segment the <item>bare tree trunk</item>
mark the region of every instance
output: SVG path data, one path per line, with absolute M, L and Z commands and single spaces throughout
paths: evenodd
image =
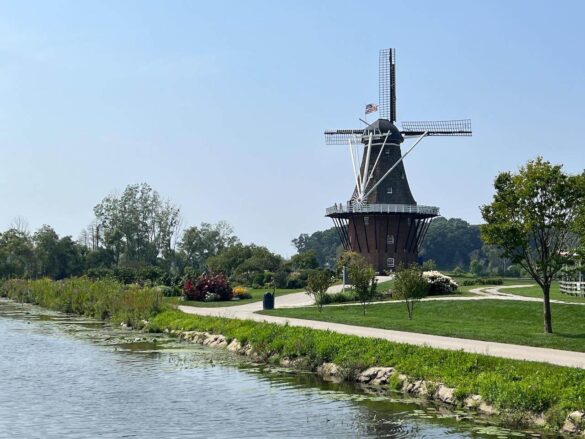
M 413 304 L 409 299 L 406 299 L 406 303 L 408 314 L 409 320 L 412 320 Z
M 544 332 L 550 335 L 553 331 L 552 326 L 552 321 L 550 301 L 550 283 L 542 287 L 543 292 L 544 318 Z

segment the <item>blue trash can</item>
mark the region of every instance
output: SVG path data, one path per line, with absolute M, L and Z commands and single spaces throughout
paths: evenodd
M 269 292 L 266 292 L 263 296 L 263 309 L 266 310 L 270 310 L 274 309 L 274 302 L 275 302 L 274 298 L 274 294 Z

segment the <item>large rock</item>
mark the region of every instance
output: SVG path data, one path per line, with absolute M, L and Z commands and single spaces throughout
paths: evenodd
M 480 395 L 471 395 L 464 399 L 464 400 L 463 404 L 466 409 L 475 409 L 479 408 L 480 404 L 482 403 L 482 399 Z
M 423 397 L 427 397 L 428 395 L 427 383 L 423 380 L 417 380 L 406 385 L 405 391 L 411 394 L 412 394 Z
M 436 399 L 437 399 L 447 404 L 453 404 L 455 400 L 454 394 L 455 390 L 454 388 L 450 388 L 441 384 L 440 384 L 437 389 L 435 395 Z
M 396 370 L 391 367 L 371 367 L 366 370 L 360 373 L 357 378 L 357 382 L 365 384 L 379 385 L 383 385 L 388 383 L 388 379 L 391 374 Z
M 567 433 L 578 433 L 582 431 L 583 424 L 584 418 L 584 413 L 579 411 L 574 411 L 568 415 L 562 428 L 561 431 Z
M 342 375 L 342 371 L 340 367 L 334 363 L 324 363 L 317 368 L 317 372 L 324 380 L 329 381 L 338 382 L 342 381 L 343 377 Z
M 238 353 L 241 351 L 242 347 L 241 343 L 240 343 L 235 339 L 233 339 L 227 346 L 227 350 L 228 350 L 232 352 Z

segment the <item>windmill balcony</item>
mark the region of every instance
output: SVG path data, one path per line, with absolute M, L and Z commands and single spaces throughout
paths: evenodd
M 326 209 L 326 216 L 343 216 L 346 214 L 409 214 L 424 217 L 433 217 L 439 215 L 439 207 L 418 205 L 402 204 L 376 204 L 356 205 L 349 202 L 345 204 L 337 204 Z

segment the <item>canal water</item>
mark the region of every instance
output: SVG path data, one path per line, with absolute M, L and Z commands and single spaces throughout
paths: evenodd
M 353 386 L 324 383 L 314 375 L 258 366 L 224 350 L 177 342 L 167 337 L 110 327 L 96 321 L 54 313 L 35 307 L 0 300 L 0 438 L 306 438 L 438 438 L 529 437 L 538 435 L 502 429 L 469 419 L 464 412 L 455 412 L 396 396 L 370 394 Z

